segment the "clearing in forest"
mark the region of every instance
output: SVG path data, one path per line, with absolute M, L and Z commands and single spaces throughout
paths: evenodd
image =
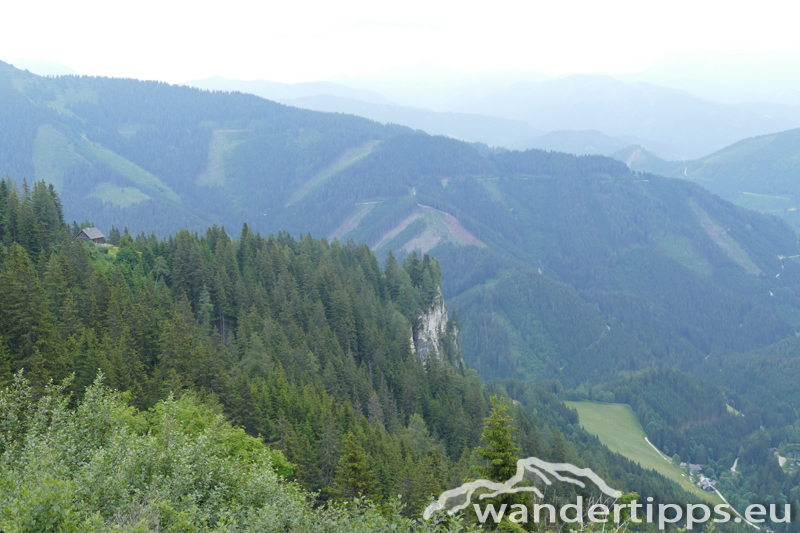
M 654 470 L 668 479 L 675 482 L 684 490 L 710 503 L 717 504 L 722 502 L 716 494 L 704 491 L 692 483 L 681 469 L 662 457 L 645 439 L 646 435 L 636 415 L 628 405 L 587 402 L 565 402 L 568 406 L 577 410 L 581 426 L 590 433 L 595 435 L 610 449 L 637 463 L 644 468 Z
M 286 205 L 287 207 L 297 202 L 309 193 L 323 184 L 335 175 L 370 154 L 381 141 L 371 141 L 345 152 L 342 156 L 329 166 L 315 175 L 305 182 L 299 190 L 292 194 Z

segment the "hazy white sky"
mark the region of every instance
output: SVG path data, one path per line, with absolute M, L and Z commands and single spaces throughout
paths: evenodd
M 339 73 L 361 73 L 422 62 L 462 71 L 487 71 L 503 69 L 526 69 L 551 73 L 586 72 L 622 73 L 642 70 L 664 55 L 690 50 L 717 51 L 756 49 L 800 53 L 800 37 L 796 25 L 800 11 L 796 1 L 674 0 L 657 2 L 618 0 L 496 0 L 492 2 L 417 0 L 386 2 L 373 0 L 303 1 L 202 1 L 141 0 L 124 2 L 104 0 L 29 0 L 3 3 L 4 28 L 0 34 L 0 59 L 37 58 L 64 64 L 84 74 L 133 77 L 178 82 L 217 74 L 231 78 L 292 82 L 325 79 Z

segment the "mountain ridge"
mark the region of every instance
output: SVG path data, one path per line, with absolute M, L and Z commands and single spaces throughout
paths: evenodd
M 783 258 L 800 255 L 797 236 L 776 219 L 736 208 L 688 182 L 634 173 L 620 161 L 598 156 L 575 156 L 537 150 L 509 152 L 345 115 L 300 110 L 241 93 L 220 93 L 158 83 L 85 77 L 40 78 L 7 68 L 0 78 L 0 89 L 14 98 L 3 99 L 0 112 L 13 154 L 0 157 L 0 169 L 19 178 L 39 169 L 59 169 L 64 173 L 61 190 L 69 219 L 92 220 L 107 230 L 113 223 L 165 235 L 183 227 L 199 231 L 215 224 L 236 228 L 246 222 L 251 231 L 267 234 L 281 231 L 365 242 L 383 258 L 393 249 L 401 256 L 417 248 L 439 258 L 444 268 L 443 294 L 464 316 L 465 360 L 489 377 L 557 378 L 570 385 L 648 366 L 674 365 L 690 370 L 708 354 L 763 347 L 793 334 L 800 321 L 799 277 Z M 35 146 L 48 146 L 44 131 L 75 149 L 89 145 L 91 152 L 116 155 L 79 159 L 58 155 L 70 151 L 42 149 L 34 166 Z M 161 189 L 127 170 L 135 167 L 157 178 L 167 189 Z
M 639 147 L 628 147 L 611 156 L 624 161 L 632 170 L 651 172 L 694 181 L 733 203 L 754 210 L 779 216 L 791 224 L 796 232 L 800 227 L 800 217 L 797 210 L 800 205 L 800 189 L 795 183 L 794 177 L 800 164 L 800 129 L 793 129 L 744 139 L 699 159 L 684 161 L 666 161 Z

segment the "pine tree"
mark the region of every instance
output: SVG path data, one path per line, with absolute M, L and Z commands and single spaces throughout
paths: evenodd
M 153 267 L 151 272 L 155 278 L 155 285 L 156 291 L 158 286 L 158 282 L 161 277 L 168 275 L 169 271 L 167 264 L 164 258 L 160 256 L 155 258 Z M 206 293 L 207 291 L 204 285 L 203 289 Z
M 302 459 L 301 446 L 297 434 L 291 422 L 288 421 L 283 411 L 280 411 L 278 417 L 278 424 L 280 431 L 280 435 L 278 444 L 279 448 L 287 459 L 296 466 L 294 473 L 296 478 L 302 478 L 305 473 L 302 468 Z
M 23 194 L 18 208 L 17 235 L 17 241 L 32 255 L 37 255 L 42 246 L 39 229 L 32 203 L 31 191 L 27 181 L 23 178 Z
M 377 393 L 373 391 L 368 401 L 367 408 L 368 416 L 370 423 L 378 425 L 382 428 L 385 428 L 384 419 L 384 414 Z
M 552 462 L 557 463 L 562 463 L 566 462 L 566 446 L 562 434 L 557 429 L 552 436 L 551 447 L 551 458 Z
M 34 354 L 41 351 L 40 356 L 44 358 L 44 366 L 56 377 L 61 377 L 65 370 L 56 338 L 44 291 L 24 249 L 15 243 L 11 249 L 11 254 L 6 263 L 4 271 L 0 273 L 0 332 L 4 333 L 7 343 L 11 347 L 12 367 L 13 372 L 23 367 L 29 370 L 33 361 Z
M 2 224 L 4 228 L 4 236 L 3 234 L 4 244 L 9 248 L 13 242 L 18 242 L 19 234 L 20 200 L 16 186 L 9 180 L 7 196 L 5 203 Z
M 512 432 L 515 428 L 511 427 L 512 419 L 506 414 L 507 406 L 502 404 L 494 395 L 491 399 L 492 410 L 490 417 L 485 420 L 485 425 L 481 440 L 485 444 L 476 450 L 478 457 L 486 461 L 486 465 L 478 467 L 481 475 L 493 481 L 504 482 L 515 475 L 518 456 L 518 450 Z
M 42 240 L 40 245 L 47 246 L 55 243 L 63 230 L 63 218 L 57 198 L 52 195 L 56 193 L 50 190 L 43 180 L 34 183 L 34 187 L 32 195 L 31 204 L 34 214 L 39 226 Z
M 369 458 L 354 435 L 350 433 L 347 437 L 342 455 L 337 468 L 333 486 L 329 491 L 339 500 L 350 500 L 361 495 L 375 502 L 380 501 L 374 472 L 370 464 Z
M 6 224 L 6 214 L 8 206 L 8 198 L 12 185 L 12 184 L 9 178 L 0 179 L 0 244 L 4 242 L 7 229 Z
M 97 337 L 94 329 L 87 328 L 82 331 L 78 340 L 74 347 L 73 358 L 73 366 L 75 374 L 75 388 L 79 398 L 83 396 L 83 392 L 86 387 L 93 383 L 99 371 L 108 375 L 108 363 L 106 356 L 101 347 L 101 343 Z
M 121 239 L 121 235 L 120 230 L 116 226 L 112 225 L 109 234 L 109 240 L 108 238 L 109 243 L 115 246 L 119 245 Z
M 329 486 L 334 482 L 335 469 L 338 462 L 340 445 L 335 420 L 332 415 L 324 418 L 324 424 L 317 446 L 317 463 L 320 469 L 323 483 Z
M 9 354 L 5 347 L 2 337 L 0 337 L 0 388 L 3 388 L 11 382 L 12 378 L 10 360 Z
M 469 465 L 471 454 L 469 447 L 465 445 L 460 458 L 456 464 L 452 468 L 450 473 L 451 477 L 449 486 L 454 487 L 458 486 L 467 481 L 470 476 Z
M 199 322 L 202 328 L 207 334 L 211 333 L 212 329 L 211 319 L 214 308 L 209 291 L 204 284 L 200 297 L 197 313 Z M 163 258 L 157 256 L 156 261 L 156 267 L 154 267 L 153 272 L 155 273 L 156 269 L 159 265 L 159 259 L 163 262 Z

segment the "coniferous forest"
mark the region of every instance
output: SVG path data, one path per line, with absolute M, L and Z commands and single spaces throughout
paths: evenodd
M 206 92 L 162 83 L 80 76 L 40 78 L 0 62 L 0 173 L 0 257 L 0 521 L 0 531 L 438 531 L 462 531 L 479 526 L 473 514 L 421 522 L 421 512 L 438 494 L 480 477 L 504 482 L 520 457 L 593 468 L 611 487 L 659 502 L 693 503 L 698 495 L 604 446 L 563 401 L 627 404 L 649 440 L 671 463 L 700 465 L 737 510 L 752 504 L 790 504 L 800 512 L 800 365 L 800 240 L 783 220 L 734 206 L 693 183 L 634 172 L 617 160 L 540 151 L 506 151 L 352 117 L 300 110 L 239 93 Z M 563 484 L 547 488 L 545 501 L 566 503 L 591 489 Z M 105 245 L 85 244 L 77 235 L 95 225 L 107 234 Z M 742 531 L 743 526 L 719 524 L 718 531 Z M 773 532 L 792 531 L 791 525 L 771 524 Z M 652 531 L 652 526 L 628 524 L 631 530 Z
M 58 194 L 42 181 L 19 189 L 8 178 L 0 184 L 2 212 L 0 347 L 0 421 L 3 425 L 2 453 L 4 524 L 48 524 L 46 530 L 146 530 L 154 524 L 174 532 L 189 523 L 212 530 L 289 527 L 320 521 L 317 530 L 365 531 L 387 521 L 408 527 L 434 495 L 477 476 L 482 460 L 482 427 L 490 411 L 490 395 L 503 398 L 514 418 L 513 438 L 522 454 L 585 465 L 587 461 L 613 485 L 668 501 L 682 496 L 677 486 L 610 452 L 577 425 L 577 416 L 560 402 L 551 384 L 485 383 L 462 360 L 456 323 L 450 322 L 438 349 L 423 361 L 414 351 L 409 338 L 421 313 L 437 299 L 440 270 L 435 258 L 410 254 L 400 264 L 390 255 L 383 269 L 367 246 L 280 235 L 264 237 L 243 227 L 235 240 L 215 226 L 202 235 L 185 231 L 167 239 L 121 232 L 117 246 L 97 246 L 74 238 L 81 226 L 65 224 Z M 567 500 L 576 489 L 556 489 L 549 498 Z M 347 529 L 357 515 L 369 529 Z M 340 507 L 360 495 L 362 504 Z

